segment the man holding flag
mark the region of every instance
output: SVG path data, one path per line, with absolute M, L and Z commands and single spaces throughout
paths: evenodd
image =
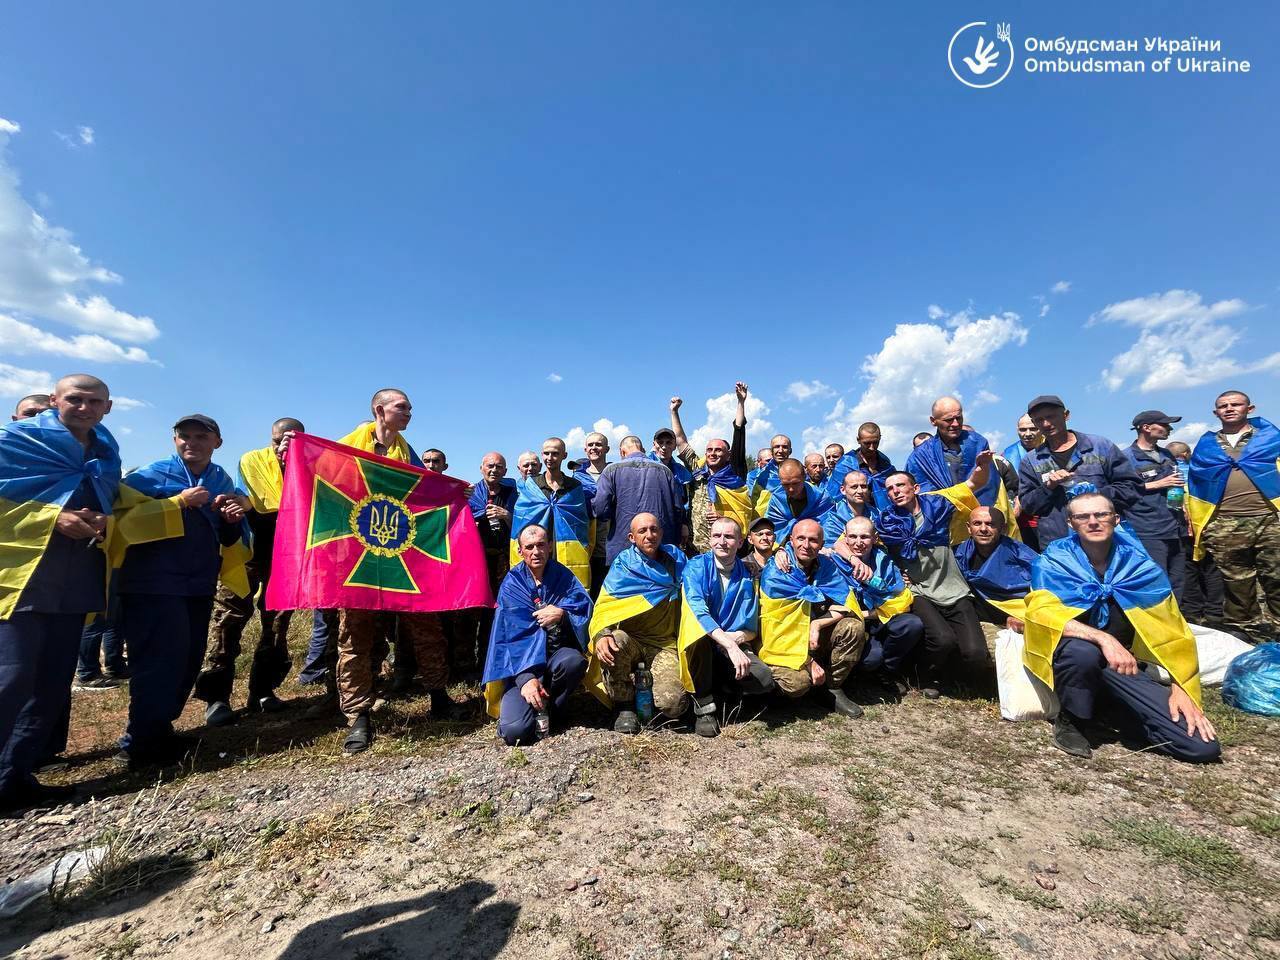
M 498 735 L 511 747 L 538 739 L 537 716 L 546 712 L 550 725 L 562 724 L 568 700 L 586 674 L 588 663 L 585 655 L 592 604 L 579 580 L 552 556 L 547 530 L 533 523 L 522 530 L 518 540 L 521 562 L 506 575 L 498 592 L 496 609 L 483 676 L 488 712 L 498 720 Z
M 196 680 L 195 696 L 206 703 L 205 721 L 209 726 L 222 726 L 235 718 L 229 703 L 244 629 L 257 609 L 262 625 L 250 670 L 248 696 L 249 711 L 276 712 L 285 708 L 274 692 L 288 674 L 292 662 L 288 646 L 288 628 L 292 611 L 270 611 L 265 605 L 283 477 L 278 451 L 286 433 L 306 431 L 300 420 L 285 417 L 272 424 L 270 445 L 244 454 L 239 461 L 238 487 L 245 492 L 250 508 L 246 516 L 252 535 L 252 556 L 245 569 L 249 580 L 249 595 L 241 597 L 221 583 L 215 595 L 212 622 L 212 643 L 204 669 Z
M 101 422 L 112 406 L 107 384 L 86 374 L 63 377 L 54 388 L 52 409 L 0 426 L 0 636 L 0 812 L 65 802 L 75 790 L 42 785 L 32 776 L 56 725 L 69 706 L 71 683 L 86 615 L 105 610 L 106 558 L 98 545 L 105 537 L 122 472 L 116 441 Z
M 1280 451 L 1280 430 L 1265 418 L 1248 416 L 1255 409 L 1247 395 L 1239 391 L 1225 391 L 1216 400 L 1214 410 L 1222 428 L 1205 433 L 1196 444 L 1191 458 L 1185 506 L 1194 534 L 1194 559 L 1200 560 L 1207 550 L 1221 571 L 1225 586 L 1224 621 L 1229 627 L 1255 634 L 1272 632 L 1270 625 L 1260 628 L 1257 586 L 1260 581 L 1270 615 L 1280 620 L 1280 473 L 1276 467 Z
M 1167 577 L 1130 533 L 1118 527 L 1119 519 L 1112 501 L 1100 493 L 1086 493 L 1074 497 L 1067 506 L 1068 536 L 1052 542 L 1037 559 L 1032 574 L 1033 591 L 1027 597 L 1024 661 L 1028 670 L 1057 692 L 1062 706 L 1053 728 L 1053 745 L 1074 756 L 1090 758 L 1093 748 L 1082 727 L 1092 720 L 1098 700 L 1106 699 L 1119 706 L 1141 736 L 1156 750 L 1182 761 L 1200 763 L 1217 760 L 1221 753 L 1212 724 L 1203 713 L 1196 642 L 1179 610 Z
M 427 470 L 402 435 L 413 409 L 404 391 L 386 387 L 371 398 L 373 418 L 336 443 L 302 434 L 286 439 L 289 463 L 272 567 L 278 572 L 269 585 L 268 604 L 274 609 L 318 608 L 339 610 L 336 673 L 340 707 L 351 726 L 342 750 L 353 755 L 371 746 L 376 642 L 380 632 L 398 633 L 399 643 L 411 645 L 430 697 L 432 717 L 449 720 L 456 711 L 445 690 L 448 677 L 446 641 L 437 611 L 492 604 L 482 546 L 466 501 L 467 483 Z

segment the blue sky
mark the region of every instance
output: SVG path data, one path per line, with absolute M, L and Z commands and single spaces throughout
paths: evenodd
M 1241 384 L 1274 419 L 1280 406 L 1278 127 L 1274 4 L 1111 3 L 960 8 L 956 5 L 744 4 L 285 4 L 16 6 L 6 15 L 0 69 L 0 390 L 9 400 L 60 373 L 87 368 L 130 401 L 109 416 L 130 464 L 166 455 L 173 418 L 199 409 L 223 424 L 223 463 L 264 442 L 273 419 L 297 415 L 317 435 L 341 436 L 367 415 L 368 395 L 381 386 L 402 385 L 416 404 L 411 443 L 445 448 L 454 474 L 471 478 L 488 448 L 513 456 L 551 434 L 579 436 L 601 418 L 649 437 L 665 421 L 668 397 L 685 397 L 685 425 L 701 439 L 725 429 L 734 379 L 751 384 L 754 421 L 791 434 L 800 450 L 878 418 L 893 453 L 926 421 L 929 398 L 958 390 L 973 424 L 1003 444 L 1031 395 L 1060 392 L 1078 428 L 1125 439 L 1131 414 L 1153 406 L 1204 423 L 1217 391 Z M 976 19 L 1009 20 L 1019 61 L 1024 37 L 1208 37 L 1254 65 L 1249 75 L 1040 75 L 1016 68 L 998 88 L 972 91 L 950 75 L 945 49 L 956 28 Z

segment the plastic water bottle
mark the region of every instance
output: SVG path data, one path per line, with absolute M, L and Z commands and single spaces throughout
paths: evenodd
M 873 575 L 865 584 L 866 589 L 881 593 L 886 592 L 887 585 L 884 579 L 877 575 Z
M 1185 492 L 1183 487 L 1169 487 L 1166 493 L 1167 504 L 1170 509 L 1182 511 L 1185 497 Z
M 642 724 L 647 723 L 652 720 L 654 714 L 653 683 L 653 678 L 644 661 L 639 661 L 636 665 L 634 673 L 635 681 L 635 706 L 637 717 Z
M 558 622 L 545 628 L 545 632 L 547 641 L 549 647 L 554 647 L 558 640 L 560 632 L 560 623 Z M 540 609 L 546 605 L 540 596 L 535 596 L 534 601 L 534 609 Z
M 539 739 L 547 737 L 550 733 L 551 724 L 549 714 L 547 710 L 544 708 L 536 711 L 535 720 L 537 734 Z

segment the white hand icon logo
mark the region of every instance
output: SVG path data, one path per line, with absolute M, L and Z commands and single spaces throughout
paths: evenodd
M 999 52 L 995 50 L 995 41 L 986 41 L 980 36 L 977 42 L 974 57 L 963 57 L 964 62 L 974 75 L 981 75 L 995 65 L 999 57 Z

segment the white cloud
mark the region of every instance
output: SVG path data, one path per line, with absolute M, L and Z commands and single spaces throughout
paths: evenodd
M 73 241 L 70 231 L 53 225 L 33 209 L 20 193 L 18 176 L 2 152 L 10 136 L 18 132 L 18 124 L 0 120 L 0 309 L 6 309 L 25 319 L 40 319 L 61 323 L 93 335 L 141 344 L 159 337 L 159 329 L 150 317 L 135 315 L 116 307 L 104 296 L 85 289 L 95 284 L 120 284 L 121 278 L 110 270 L 90 261 Z
M 87 146 L 92 144 L 96 141 L 93 127 L 81 125 L 77 129 L 77 134 L 82 144 Z
M 736 415 L 737 402 L 735 393 L 731 391 L 709 399 L 705 403 L 707 415 L 705 422 L 688 434 L 690 444 L 700 455 L 709 441 L 716 438 L 731 440 L 733 419 Z M 750 394 L 746 401 L 748 460 L 752 460 L 753 444 L 763 445 L 772 434 L 774 428 L 772 422 L 767 419 L 771 410 L 761 399 Z
M 123 396 L 112 396 L 113 412 L 125 412 L 151 406 L 145 401 L 139 400 Z
M 618 444 L 625 436 L 633 433 L 630 427 L 625 424 L 616 424 L 608 418 L 600 418 L 594 422 L 589 430 L 579 426 L 573 427 L 563 435 L 570 458 L 574 458 L 582 452 L 587 433 L 594 432 L 602 433 L 609 438 L 611 450 L 616 452 Z
M 1053 284 L 1050 291 L 1055 294 L 1062 294 L 1068 292 L 1071 288 L 1071 281 L 1061 280 Z
M 47 371 L 31 370 L 17 367 L 0 361 L 0 396 L 19 398 L 35 393 L 51 393 L 55 378 Z
M 985 405 L 997 403 L 1000 401 L 1000 397 L 987 389 L 980 389 L 968 404 L 970 409 Z
M 801 403 L 816 399 L 820 399 L 836 395 L 835 391 L 829 386 L 821 381 L 815 379 L 810 381 L 796 381 L 789 384 L 785 391 L 786 395 L 793 400 Z
M 1102 375 L 1103 382 L 1112 392 L 1134 380 L 1141 392 L 1198 386 L 1230 377 L 1265 371 L 1280 371 L 1280 351 L 1243 364 L 1228 354 L 1245 330 L 1238 322 L 1224 323 L 1250 309 L 1244 301 L 1234 298 L 1206 304 L 1197 292 L 1175 289 L 1166 292 L 1110 304 L 1091 317 L 1087 325 L 1106 322 L 1135 327 L 1140 330 L 1138 340 L 1126 351 L 1114 357 Z
M 1005 445 L 1005 433 L 1000 430 L 980 430 L 981 435 L 986 438 L 992 450 L 1000 452 Z
M 996 352 L 1009 345 L 1023 346 L 1028 334 L 1017 313 L 1008 312 L 975 319 L 968 310 L 947 317 L 946 327 L 935 323 L 899 324 L 883 344 L 879 352 L 865 358 L 861 370 L 869 382 L 860 399 L 849 408 L 841 398 L 820 424 L 804 430 L 804 446 L 815 448 L 832 440 L 849 447 L 854 444 L 857 427 L 864 421 L 875 421 L 881 426 L 884 448 L 900 453 L 910 449 L 909 438 L 917 432 L 930 429 L 927 417 L 931 403 L 941 395 L 960 394 L 965 380 L 985 374 Z
M 48 353 L 97 362 L 153 362 L 145 350 L 137 347 L 124 347 L 97 334 L 81 334 L 68 338 L 63 338 L 0 313 L 0 349 L 17 354 Z
M 936 304 L 930 304 L 927 309 L 927 314 L 930 320 L 936 320 L 941 319 L 947 315 L 945 310 L 940 306 Z
M 1167 441 L 1180 441 L 1187 444 L 1193 448 L 1198 440 L 1208 430 L 1212 428 L 1208 422 L 1189 422 L 1177 426 L 1171 433 Z
M 0 134 L 18 134 L 21 130 L 21 126 L 16 123 L 0 117 Z
M 553 384 L 562 382 L 563 378 L 560 374 L 553 372 L 547 375 L 546 380 Z

